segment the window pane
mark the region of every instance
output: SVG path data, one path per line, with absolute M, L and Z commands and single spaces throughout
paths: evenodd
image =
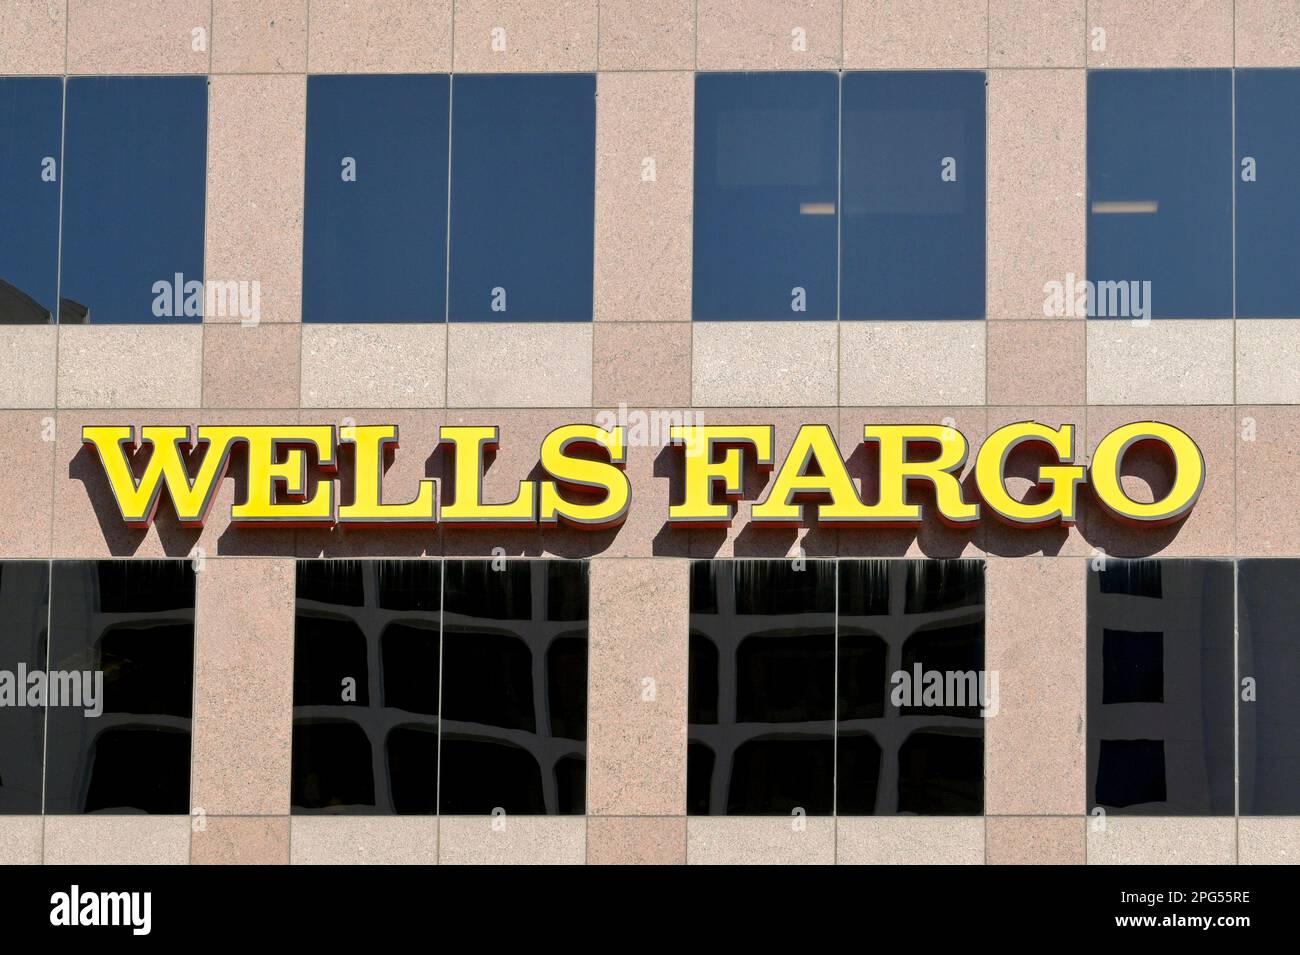
M 1233 563 L 1203 560 L 1122 561 L 1110 558 L 1102 571 L 1088 573 L 1087 638 L 1088 807 L 1126 815 L 1231 815 L 1234 811 L 1234 754 Z
M 839 79 L 835 73 L 755 73 L 747 74 L 701 74 L 696 77 L 693 302 L 693 317 L 704 320 L 831 319 L 836 317 Z
M 0 813 L 37 814 L 41 813 L 46 708 L 28 697 L 28 681 L 17 677 L 21 667 L 29 674 L 45 669 L 48 602 L 48 563 L 33 561 L 0 561 L 0 666 L 13 674 L 12 698 L 0 707 Z
M 445 318 L 449 78 L 445 75 L 321 75 L 308 78 L 306 184 L 304 238 L 303 319 L 308 322 L 442 322 Z
M 134 812 L 188 814 L 193 680 L 195 576 L 190 561 L 125 561 L 58 561 L 53 564 L 50 657 L 51 670 L 103 675 L 102 714 L 91 718 L 81 706 L 50 706 L 48 713 L 45 807 L 48 813 Z
M 436 561 L 376 561 L 312 560 L 298 562 L 294 662 L 294 713 L 291 803 L 294 814 L 336 813 L 432 814 L 437 802 L 441 564 Z
M 1254 680 L 1254 699 L 1239 704 L 1240 746 L 1240 812 L 1244 815 L 1300 815 L 1300 643 L 1296 638 L 1296 622 L 1300 608 L 1300 560 L 1242 560 L 1238 568 L 1240 618 L 1238 659 L 1240 677 Z
M 980 319 L 985 313 L 985 75 L 981 72 L 847 72 L 843 79 L 841 316 L 846 319 Z
M 1168 70 L 1105 70 L 1089 72 L 1087 149 L 1089 210 L 1087 280 L 1123 285 L 1098 288 L 1093 314 L 1098 317 L 1141 318 L 1148 304 L 1150 318 L 1232 318 L 1232 79 L 1230 70 Z M 1141 307 L 1133 299 L 1141 294 Z
M 51 323 L 55 309 L 58 263 L 59 183 L 61 156 L 63 83 L 58 78 L 0 78 L 0 209 L 4 209 L 4 227 L 0 229 L 0 324 Z
M 984 564 L 976 560 L 845 560 L 839 562 L 840 593 L 853 596 L 839 602 L 838 629 L 837 813 L 841 815 L 908 814 L 935 815 L 980 815 L 983 811 L 983 710 L 994 705 L 984 666 Z
M 799 808 L 809 815 L 828 815 L 831 811 L 834 781 L 835 617 L 835 567 L 831 561 L 810 561 L 799 571 L 788 561 L 719 561 L 695 563 L 691 576 L 691 674 L 688 707 L 688 813 L 703 815 L 788 815 Z
M 1265 69 L 1236 71 L 1236 139 L 1238 158 L 1236 181 L 1236 217 L 1237 315 L 1241 317 L 1300 317 L 1300 209 L 1300 122 L 1300 70 Z M 1245 170 L 1240 161 L 1248 156 L 1254 162 Z M 1243 182 L 1243 171 L 1254 178 Z
M 67 323 L 156 323 L 201 321 L 203 311 L 204 217 L 207 111 L 207 90 L 205 77 L 73 77 L 67 83 L 65 178 L 63 203 L 61 321 Z M 221 280 L 242 280 L 236 275 Z
M 592 315 L 595 161 L 595 76 L 586 74 L 552 75 L 457 75 L 453 81 L 453 95 L 450 319 L 454 321 L 591 321 Z
M 440 811 L 445 814 L 487 815 L 499 808 L 511 814 L 582 814 L 585 810 L 585 789 L 589 564 L 585 562 L 523 560 L 507 561 L 502 569 L 491 561 L 453 561 L 446 563 L 445 632 L 443 647 L 443 729 L 441 751 Z

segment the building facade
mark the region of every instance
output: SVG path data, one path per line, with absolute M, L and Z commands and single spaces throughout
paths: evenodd
M 0 717 L 0 860 L 9 863 L 1268 863 L 1300 860 L 1300 648 L 1294 622 L 1300 571 L 1300 269 L 1300 4 L 1293 0 L 375 0 L 5 0 L 0 34 L 0 502 Z M 1126 520 L 1083 479 L 1069 513 L 1034 521 L 998 520 L 977 452 L 1006 425 L 1043 424 L 1074 450 L 1010 449 L 993 472 L 1018 501 L 1042 501 L 1049 467 L 1090 466 L 1105 438 L 1130 423 L 1158 422 L 1191 439 L 1204 464 L 1191 502 L 1170 520 Z M 618 450 L 586 437 L 566 460 L 621 464 L 631 501 L 584 523 L 582 480 L 558 474 L 547 436 L 574 424 L 619 434 Z M 1114 460 L 1115 481 L 1137 506 L 1172 498 L 1188 461 L 1145 439 Z M 864 510 L 896 485 L 925 512 L 902 520 L 830 519 L 826 493 L 798 491 L 842 466 Z M 887 476 L 887 442 L 863 430 L 903 424 L 955 459 L 942 474 Z M 691 476 L 674 428 L 718 428 L 715 464 L 734 450 L 738 479 Z M 169 445 L 187 479 L 213 489 L 188 512 L 171 477 L 132 503 Z M 672 519 L 692 487 L 729 512 L 723 519 Z M 787 460 L 821 438 L 838 452 L 786 475 Z M 788 475 L 794 519 L 760 510 Z M 980 501 L 978 518 L 946 519 Z

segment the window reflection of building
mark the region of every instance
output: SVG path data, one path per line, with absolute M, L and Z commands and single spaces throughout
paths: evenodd
M 898 670 L 957 671 L 976 681 L 983 668 L 983 565 L 977 561 L 808 561 L 800 568 L 788 561 L 701 561 L 692 568 L 688 777 L 688 807 L 694 814 L 785 814 L 801 809 L 808 814 L 981 813 L 983 803 L 983 728 L 978 698 L 957 705 L 893 705 L 890 676 Z
M 1230 815 L 1234 813 L 1233 566 L 1229 561 L 1187 560 L 1107 560 L 1104 570 L 1088 573 L 1087 667 L 1088 679 L 1088 807 L 1124 814 L 1177 815 Z
M 48 308 L 11 283 L 0 277 L 0 325 L 17 324 L 48 324 L 52 322 L 52 314 Z
M 436 811 L 438 744 L 438 662 L 441 568 L 436 561 L 344 561 L 299 561 L 296 607 L 292 805 L 295 811 L 430 813 Z
M 50 670 L 103 672 L 103 715 L 88 719 L 84 708 L 65 705 L 48 707 L 45 810 L 52 813 L 131 812 L 182 814 L 189 812 L 194 640 L 195 575 L 188 561 L 121 560 L 115 561 L 55 561 L 52 579 Z
M 584 561 L 465 561 L 304 561 L 299 563 L 295 661 L 293 804 L 294 812 L 399 813 L 489 814 L 496 809 L 524 815 L 584 812 L 587 664 L 587 566 Z
M 582 814 L 585 810 L 588 605 L 588 564 L 584 561 L 451 561 L 446 564 L 446 599 L 444 608 L 441 812 L 448 814 L 483 814 L 498 809 L 517 814 Z
M 979 679 L 984 670 L 984 566 L 980 560 L 852 560 L 839 563 L 838 726 L 837 811 L 841 815 L 910 813 L 927 815 L 980 814 L 983 810 L 983 720 L 980 714 Z M 943 699 L 940 705 L 923 705 L 922 688 L 913 678 L 918 673 L 941 673 L 947 687 L 949 674 L 974 675 L 960 684 L 965 700 Z M 902 672 L 911 680 L 912 698 L 895 707 L 891 675 Z
M 788 561 L 696 561 L 691 574 L 688 776 L 688 811 L 695 814 L 788 814 L 799 808 L 810 816 L 832 811 L 834 756 L 834 563 L 812 560 L 799 570 Z
M 52 324 L 53 316 L 48 308 L 12 284 L 0 277 L 0 325 L 29 324 Z M 89 324 L 89 308 L 66 298 L 60 300 L 60 315 L 59 320 L 61 324 Z

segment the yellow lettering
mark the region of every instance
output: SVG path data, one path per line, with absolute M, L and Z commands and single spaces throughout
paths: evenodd
M 541 483 L 539 518 L 544 525 L 552 525 L 562 520 L 570 524 L 594 529 L 615 526 L 625 519 L 631 500 L 631 485 L 621 467 L 626 461 L 626 427 L 616 427 L 607 431 L 595 425 L 575 424 L 554 429 L 544 440 L 541 451 L 541 465 L 555 480 Z M 586 445 L 604 450 L 610 460 L 602 461 L 569 456 L 569 449 Z M 560 486 L 577 493 L 599 493 L 601 499 L 596 503 L 575 503 L 560 496 Z
M 520 481 L 517 497 L 510 503 L 489 504 L 482 502 L 483 457 L 488 450 L 493 450 L 499 445 L 499 429 L 495 426 L 440 426 L 439 439 L 453 455 L 453 499 L 448 503 L 444 497 L 440 518 L 444 523 L 484 526 L 536 523 L 537 491 L 536 482 Z
M 804 425 L 800 429 L 765 501 L 752 507 L 752 519 L 757 523 L 790 525 L 800 523 L 803 518 L 803 505 L 798 500 L 811 496 L 825 502 L 818 504 L 818 520 L 827 523 L 850 523 L 870 519 L 870 510 L 863 505 L 856 492 L 837 444 L 828 425 Z M 809 468 L 814 465 L 819 473 L 809 474 Z
M 1089 479 L 1096 497 L 1105 508 L 1119 517 L 1150 526 L 1171 523 L 1185 516 L 1195 504 L 1203 487 L 1205 478 L 1205 463 L 1199 448 L 1189 436 L 1174 426 L 1158 422 L 1142 422 L 1120 426 L 1104 436 L 1093 454 Z M 1173 455 L 1175 476 L 1170 491 L 1162 500 L 1151 503 L 1142 503 L 1132 500 L 1122 488 L 1121 470 L 1125 455 L 1133 446 L 1148 442 L 1163 443 Z
M 340 439 L 355 446 L 354 489 L 353 502 L 339 506 L 338 523 L 374 523 L 412 525 L 436 523 L 436 485 L 434 479 L 421 479 L 415 500 L 395 505 L 382 503 L 382 484 L 385 454 L 388 448 L 399 448 L 399 432 L 396 425 L 368 425 L 345 428 Z
M 1046 525 L 1057 520 L 1068 525 L 1076 522 L 1077 486 L 1085 480 L 1085 466 L 1074 464 L 1074 425 L 1065 424 L 1058 430 L 1036 422 L 1024 421 L 998 428 L 985 440 L 977 456 L 975 469 L 976 483 L 983 500 L 997 516 L 1012 525 L 1027 527 Z M 1031 503 L 1015 499 L 1007 490 L 1005 469 L 1008 458 L 1017 447 L 1029 443 L 1043 443 L 1053 450 L 1060 464 L 1043 466 L 1038 471 L 1037 484 L 1050 483 L 1053 491 L 1043 500 Z
M 735 514 L 735 502 L 743 492 L 743 449 L 751 448 L 761 469 L 771 468 L 773 461 L 774 428 L 770 426 L 680 426 L 670 428 L 670 442 L 684 449 L 684 501 L 670 506 L 669 516 L 671 523 L 707 527 L 726 527 Z M 721 458 L 715 460 L 715 450 L 722 450 Z M 719 483 L 723 500 L 718 500 Z
M 234 523 L 254 523 L 277 522 L 293 525 L 333 524 L 334 518 L 334 482 L 320 480 L 313 495 L 307 495 L 308 448 L 314 449 L 317 464 L 323 469 L 331 471 L 336 468 L 336 437 L 333 425 L 300 426 L 199 427 L 200 438 L 209 437 L 215 443 L 220 440 L 246 443 L 248 459 L 248 494 L 246 500 L 233 506 L 230 514 Z M 280 503 L 277 494 L 282 493 L 289 501 Z M 278 460 L 282 449 L 284 453 L 283 460 Z
M 939 517 L 947 523 L 958 525 L 969 524 L 979 519 L 979 505 L 965 502 L 957 475 L 966 462 L 968 446 L 965 438 L 957 429 L 941 425 L 865 425 L 864 441 L 878 445 L 880 497 L 877 503 L 870 506 L 871 520 L 882 523 L 916 524 L 924 519 L 922 506 L 907 501 L 908 482 L 924 479 L 933 485 Z M 938 445 L 939 456 L 927 461 L 911 461 L 910 450 L 914 444 Z
M 201 527 L 206 519 L 228 464 L 231 440 L 227 438 L 218 444 L 211 444 L 211 436 L 201 430 L 196 442 L 191 428 L 183 426 L 145 426 L 140 429 L 140 444 L 150 446 L 149 459 L 137 483 L 126 453 L 126 446 L 135 444 L 135 429 L 130 426 L 85 426 L 82 430 L 83 442 L 96 449 L 113 495 L 124 522 L 133 527 L 148 527 L 154 519 L 164 485 L 182 526 Z M 186 464 L 188 453 L 202 444 L 209 445 L 196 475 L 191 482 Z

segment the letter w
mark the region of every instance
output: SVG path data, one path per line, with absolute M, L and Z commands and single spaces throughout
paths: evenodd
M 227 467 L 233 436 L 227 434 L 221 447 L 209 446 L 194 479 L 190 480 L 186 460 L 198 446 L 211 444 L 200 427 L 197 442 L 190 428 L 182 426 L 141 427 L 140 443 L 150 445 L 151 452 L 141 478 L 136 481 L 127 452 L 127 445 L 136 446 L 134 426 L 85 426 L 82 430 L 84 443 L 95 447 L 123 521 L 132 527 L 147 528 L 153 522 L 164 484 L 180 522 L 185 527 L 202 527 Z

